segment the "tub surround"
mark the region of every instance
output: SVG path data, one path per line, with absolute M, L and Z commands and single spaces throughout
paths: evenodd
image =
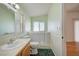
M 1 49 L 1 46 L 0 49 L 0 56 L 17 56 L 15 55 L 20 56 L 18 55 L 22 56 L 29 55 L 30 54 L 30 40 L 32 39 L 28 38 L 25 38 L 27 39 L 18 39 L 18 43 L 15 45 L 19 45 L 15 48 L 11 49 Z M 29 52 L 29 53 L 25 53 L 25 50 L 26 52 L 28 48 Z

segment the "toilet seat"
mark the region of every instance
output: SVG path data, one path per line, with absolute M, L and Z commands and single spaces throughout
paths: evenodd
M 32 47 L 33 48 L 37 48 L 39 44 L 39 42 L 32 42 L 30 43 Z

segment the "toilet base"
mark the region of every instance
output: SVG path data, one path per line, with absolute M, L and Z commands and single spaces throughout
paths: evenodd
M 32 49 L 31 55 L 32 54 L 38 54 L 38 50 L 36 49 Z
M 31 54 L 38 54 L 38 50 L 37 49 L 39 45 L 39 43 L 37 42 L 32 42 L 30 43 L 32 47 L 32 51 Z

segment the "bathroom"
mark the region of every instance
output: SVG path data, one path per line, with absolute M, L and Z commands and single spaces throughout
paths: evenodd
M 0 3 L 0 56 L 53 56 L 64 55 L 62 47 L 62 38 L 61 40 L 62 32 L 62 4 L 60 3 L 54 3 L 56 4 L 52 3 Z

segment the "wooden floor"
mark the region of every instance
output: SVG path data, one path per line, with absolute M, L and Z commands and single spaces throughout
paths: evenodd
M 79 56 L 79 42 L 67 42 L 67 55 L 70 56 Z

